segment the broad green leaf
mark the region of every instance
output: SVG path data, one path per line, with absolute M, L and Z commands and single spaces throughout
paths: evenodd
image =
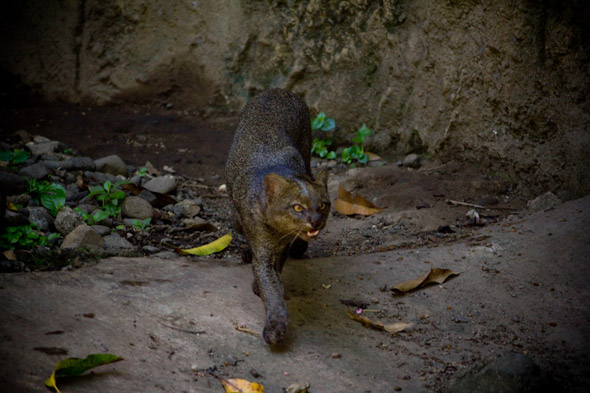
M 327 156 L 328 159 L 333 160 L 337 158 L 337 154 L 333 151 L 330 151 Z
M 113 199 L 124 199 L 125 197 L 125 193 L 122 191 L 117 191 L 111 194 L 110 193 L 110 198 Z
M 4 150 L 6 151 L 0 151 L 0 161 L 10 161 L 12 154 L 12 152 L 10 151 L 8 151 Z
M 324 112 L 320 112 L 312 121 L 311 126 L 312 130 L 317 130 L 321 128 L 324 122 L 325 118 L 325 114 Z
M 201 256 L 207 255 L 221 251 L 227 247 L 230 243 L 232 239 L 232 234 L 228 234 L 212 242 L 202 246 L 194 248 L 188 249 L 177 249 L 178 253 L 186 255 L 187 254 Z
M 329 117 L 325 119 L 321 127 L 321 130 L 324 131 L 330 131 L 332 130 L 336 127 L 336 123 L 334 119 L 330 117 Z
M 104 182 L 103 186 L 104 190 L 106 190 L 108 192 L 110 191 L 112 184 L 109 180 L 108 180 Z
M 106 211 L 100 210 L 99 210 L 93 214 L 92 217 L 93 218 L 95 222 L 99 222 L 109 217 L 109 215 Z
M 45 381 L 45 385 L 56 390 L 59 393 L 60 392 L 56 385 L 56 378 L 76 376 L 82 375 L 86 371 L 95 367 L 112 363 L 123 360 L 123 358 L 112 354 L 90 354 L 85 359 L 77 358 L 68 358 L 58 362 L 52 375 Z
M 364 123 L 361 128 L 358 131 L 357 129 L 356 135 L 364 139 L 365 138 L 371 135 L 371 131 Z
M 12 157 L 12 161 L 16 164 L 19 164 L 25 162 L 29 157 L 29 155 L 27 151 L 19 150 L 15 150 L 15 151 Z

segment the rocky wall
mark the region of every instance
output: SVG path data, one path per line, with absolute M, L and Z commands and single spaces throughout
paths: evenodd
M 565 199 L 590 192 L 588 153 L 590 144 L 589 63 L 590 5 L 583 1 L 439 1 L 417 0 L 382 1 L 204 0 L 197 1 L 115 0 L 31 0 L 3 6 L 2 33 L 6 38 L 0 46 L 0 65 L 49 98 L 96 104 L 142 101 L 215 114 L 238 111 L 249 97 L 259 91 L 276 86 L 286 87 L 303 95 L 313 111 L 324 111 L 337 119 L 339 140 L 347 140 L 363 122 L 376 132 L 369 148 L 392 156 L 413 152 L 436 155 L 442 159 L 462 159 L 487 168 L 507 179 L 526 179 L 534 192 L 552 190 Z

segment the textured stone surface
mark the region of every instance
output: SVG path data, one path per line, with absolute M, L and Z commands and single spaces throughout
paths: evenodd
M 112 155 L 95 160 L 94 162 L 97 171 L 113 175 L 118 175 L 127 176 L 129 172 L 125 163 L 119 156 L 115 155 Z
M 71 232 L 77 227 L 84 222 L 80 215 L 78 214 L 71 208 L 66 206 L 61 209 L 58 213 L 55 219 L 55 227 L 62 235 L 66 236 Z
M 177 185 L 176 181 L 174 177 L 170 175 L 165 175 L 167 176 L 162 176 L 156 177 L 145 183 L 144 188 L 152 192 L 156 192 L 164 194 L 174 191 L 176 189 Z
M 43 207 L 29 207 L 29 222 L 35 225 L 37 229 L 44 231 L 49 230 L 54 224 L 54 219 L 48 211 Z
M 491 166 L 496 170 L 533 176 L 552 186 L 556 172 L 566 177 L 565 183 L 579 196 L 590 191 L 590 164 L 586 159 L 590 137 L 586 130 L 590 120 L 588 50 L 589 3 L 581 1 L 558 3 L 499 0 L 488 5 L 476 2 L 436 2 L 425 0 L 407 2 L 354 0 L 342 2 L 265 2 L 235 0 L 162 3 L 156 0 L 117 2 L 69 2 L 64 6 L 40 0 L 16 4 L 4 14 L 3 31 L 5 38 L 0 44 L 0 65 L 48 97 L 101 104 L 125 100 L 164 100 L 170 107 L 238 111 L 250 96 L 269 87 L 283 86 L 303 95 L 314 112 L 324 111 L 337 119 L 340 127 L 336 136 L 340 143 L 348 142 L 363 121 L 376 133 L 367 141 L 371 151 L 405 154 L 414 143 L 452 159 L 460 157 Z
M 106 252 L 113 255 L 118 254 L 124 253 L 135 250 L 135 247 L 128 241 L 119 235 L 117 234 L 111 234 L 104 237 L 104 247 Z
M 121 213 L 123 217 L 142 219 L 151 218 L 153 215 L 153 209 L 149 202 L 139 197 L 131 196 L 127 196 L 123 201 L 121 205 Z
M 97 233 L 89 226 L 84 223 L 77 227 L 65 237 L 61 246 L 62 249 L 74 248 L 93 247 L 98 247 L 102 248 L 104 245 L 104 241 L 102 237 Z
M 186 199 L 175 204 L 173 209 L 174 213 L 180 217 L 192 218 L 196 216 L 201 212 L 201 208 L 195 201 Z
M 26 166 L 19 171 L 19 175 L 39 180 L 44 178 L 50 173 L 46 166 L 43 163 L 39 162 L 30 166 Z

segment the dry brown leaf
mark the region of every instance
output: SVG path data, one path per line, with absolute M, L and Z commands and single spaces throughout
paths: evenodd
M 341 186 L 339 186 L 338 193 L 338 197 L 335 202 L 335 209 L 340 213 L 346 215 L 372 215 L 378 213 L 384 209 L 382 209 L 377 207 L 369 201 L 360 195 L 353 195 L 347 191 Z
M 374 153 L 370 152 L 365 152 L 368 156 L 369 157 L 369 161 L 378 161 L 382 159 L 380 156 Z
M 10 249 L 3 252 L 3 254 L 7 260 L 16 261 L 17 259 L 14 250 Z
M 398 322 L 396 323 L 384 325 L 384 330 L 392 334 L 395 334 L 410 328 L 414 325 L 412 323 Z
M 221 378 L 220 380 L 225 389 L 227 393 L 264 393 L 264 387 L 256 382 L 250 382 L 244 379 L 237 378 L 225 379 Z
M 461 274 L 452 271 L 448 269 L 432 268 L 430 271 L 416 279 L 403 282 L 394 286 L 391 290 L 403 293 L 422 287 L 432 283 L 436 283 L 441 284 L 445 282 L 449 277 Z
M 401 322 L 386 325 L 379 321 L 374 321 L 364 316 L 360 315 L 347 311 L 348 316 L 352 319 L 361 323 L 366 327 L 386 331 L 392 334 L 398 333 L 409 328 L 414 324 Z
M 161 174 L 159 170 L 156 169 L 150 161 L 146 161 L 145 165 L 147 173 L 151 175 L 155 175 L 158 176 Z

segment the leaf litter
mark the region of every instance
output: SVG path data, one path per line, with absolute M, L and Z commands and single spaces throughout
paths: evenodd
M 69 358 L 59 361 L 56 366 L 54 371 L 48 379 L 44 382 L 46 386 L 54 389 L 59 393 L 61 393 L 56 384 L 56 378 L 65 377 L 72 377 L 81 375 L 88 370 L 99 366 L 109 364 L 123 360 L 123 358 L 112 354 L 89 354 L 85 359 L 77 358 Z
M 382 211 L 384 209 L 379 208 L 362 196 L 358 194 L 354 195 L 346 190 L 341 186 L 338 187 L 338 197 L 335 202 L 335 209 L 340 213 L 346 215 L 363 215 L 367 216 L 376 214 Z

